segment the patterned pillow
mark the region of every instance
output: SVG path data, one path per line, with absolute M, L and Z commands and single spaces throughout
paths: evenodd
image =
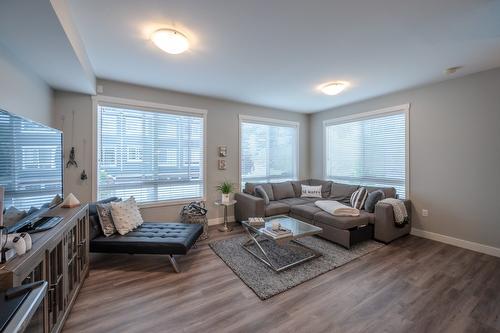
M 302 189 L 301 197 L 320 198 L 322 198 L 322 185 L 317 186 L 301 185 L 301 191 Z
M 103 232 L 106 237 L 108 237 L 115 233 L 117 231 L 115 227 L 111 212 L 111 206 L 110 202 L 105 204 L 96 204 L 96 209 L 98 216 L 99 222 L 101 226 Z M 121 198 L 120 200 L 117 201 L 121 201 Z
M 363 208 L 368 194 L 367 190 L 363 187 L 361 187 L 353 193 L 352 194 L 350 198 L 350 203 L 352 207 L 357 209 L 361 209 Z
M 143 222 L 143 220 L 134 197 L 132 195 L 130 198 L 122 202 L 111 202 L 111 212 L 114 224 L 116 229 L 119 234 L 124 235 L 141 225 Z

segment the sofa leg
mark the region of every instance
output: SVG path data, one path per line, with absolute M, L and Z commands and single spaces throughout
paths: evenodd
M 169 255 L 168 257 L 172 265 L 174 270 L 176 273 L 180 273 L 180 269 L 173 255 Z

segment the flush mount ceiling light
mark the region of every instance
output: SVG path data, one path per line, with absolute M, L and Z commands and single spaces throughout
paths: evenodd
M 156 31 L 151 35 L 151 39 L 156 46 L 162 50 L 170 54 L 179 54 L 185 52 L 189 47 L 189 40 L 181 33 L 175 30 L 171 29 L 161 29 Z
M 331 82 L 320 85 L 318 88 L 322 92 L 327 95 L 336 95 L 340 93 L 349 86 L 349 83 L 344 81 L 334 81 L 336 82 Z

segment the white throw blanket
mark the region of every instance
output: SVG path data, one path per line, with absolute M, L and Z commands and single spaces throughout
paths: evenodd
M 408 216 L 406 208 L 403 201 L 398 199 L 392 198 L 387 198 L 382 200 L 377 203 L 382 203 L 391 205 L 393 208 L 395 223 L 401 225 L 405 224 L 408 220 Z
M 327 200 L 319 200 L 321 201 L 316 201 L 315 204 L 317 206 L 323 210 L 335 216 L 359 216 L 360 214 L 359 210 L 343 204 L 337 201 Z

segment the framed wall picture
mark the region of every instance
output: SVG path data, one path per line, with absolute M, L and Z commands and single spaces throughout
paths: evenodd
M 218 162 L 218 169 L 221 170 L 226 170 L 226 160 L 222 159 L 219 159 Z
M 219 157 L 227 157 L 227 146 L 223 145 L 225 146 L 219 146 L 218 149 L 219 153 Z

